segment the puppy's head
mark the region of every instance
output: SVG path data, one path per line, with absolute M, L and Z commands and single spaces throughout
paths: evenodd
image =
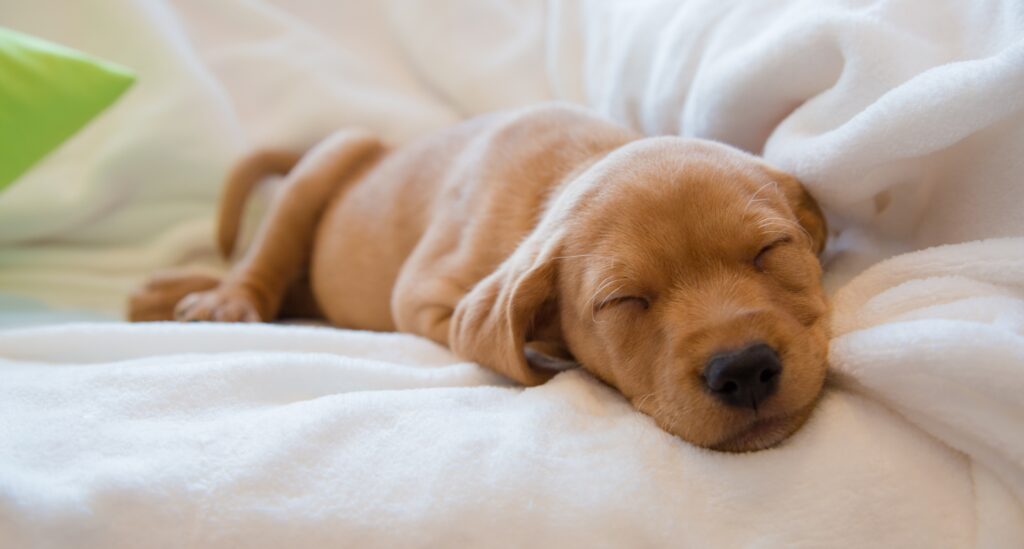
M 826 237 L 825 222 L 814 201 L 794 178 L 771 168 L 757 158 L 722 145 L 678 138 L 651 138 L 618 149 L 568 184 L 548 209 L 537 229 L 496 272 L 476 286 L 455 312 L 451 335 L 454 348 L 529 385 L 542 382 L 554 371 L 578 363 L 621 392 L 665 429 L 696 445 L 740 452 L 772 446 L 796 430 L 808 416 L 824 382 L 827 341 L 825 300 L 818 257 Z

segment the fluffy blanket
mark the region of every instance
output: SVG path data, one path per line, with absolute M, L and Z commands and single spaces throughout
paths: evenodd
M 0 331 L 0 547 L 585 545 L 590 546 L 1024 547 L 1024 291 L 1024 93 L 1024 5 L 1013 1 L 576 1 L 435 0 L 360 2 L 217 0 L 67 2 L 18 0 L 5 3 L 0 23 L 109 58 L 137 70 L 141 81 L 121 102 L 0 197 L 0 317 L 43 320 L 49 307 L 117 314 L 129 289 L 154 268 L 186 264 L 222 269 L 213 254 L 211 222 L 218 186 L 233 157 L 256 145 L 306 147 L 339 126 L 362 125 L 398 142 L 471 114 L 553 98 L 582 103 L 650 134 L 670 133 L 718 139 L 757 153 L 801 177 L 826 208 L 836 229 L 826 279 L 835 294 L 830 386 L 808 426 L 779 448 L 743 456 L 697 450 L 662 432 L 614 393 L 581 372 L 566 372 L 542 387 L 523 390 L 418 338 L 310 327 L 77 324 Z

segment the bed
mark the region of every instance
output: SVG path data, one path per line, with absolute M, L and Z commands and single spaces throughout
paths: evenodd
M 99 2 L 6 1 L 0 24 L 108 58 L 136 70 L 139 81 L 115 106 L 0 196 L 0 547 L 341 546 L 1023 547 L 1024 539 L 1024 216 L 1024 6 L 1018 2 L 852 1 L 419 1 L 107 0 Z M 127 293 L 155 269 L 178 266 L 221 271 L 211 234 L 218 189 L 230 163 L 247 149 L 267 145 L 304 149 L 340 126 L 363 126 L 397 143 L 473 114 L 547 100 L 578 102 L 646 133 L 713 138 L 756 153 L 799 176 L 827 211 L 834 232 L 824 262 L 833 311 L 829 384 L 807 427 L 776 449 L 750 454 L 722 454 L 693 447 L 663 432 L 611 390 L 581 371 L 564 372 L 543 386 L 525 389 L 414 336 L 337 330 L 315 325 L 126 324 L 120 321 Z M 250 229 L 273 190 L 267 187 L 248 214 Z

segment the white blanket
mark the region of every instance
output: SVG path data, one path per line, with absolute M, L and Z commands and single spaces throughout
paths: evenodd
M 127 64 L 140 73 L 140 82 L 121 102 L 0 197 L 0 292 L 57 306 L 116 314 L 129 287 L 156 268 L 185 263 L 223 269 L 213 256 L 211 220 L 219 183 L 232 158 L 254 144 L 306 147 L 338 126 L 362 124 L 398 142 L 474 113 L 553 98 L 581 102 L 648 133 L 673 133 L 719 139 L 758 153 L 800 176 L 825 206 L 838 232 L 826 268 L 834 298 L 833 380 L 810 424 L 778 449 L 743 456 L 698 450 L 662 432 L 618 396 L 581 372 L 564 373 L 545 386 L 522 390 L 417 338 L 300 327 L 84 324 L 0 331 L 0 547 L 449 545 L 1024 547 L 1024 215 L 1024 4 L 1010 1 L 750 2 L 696 1 L 513 2 L 469 0 L 287 2 L 224 0 L 78 2 L 11 0 L 0 11 L 0 23 Z M 897 256 L 863 271 L 878 259 L 939 244 L 953 244 Z

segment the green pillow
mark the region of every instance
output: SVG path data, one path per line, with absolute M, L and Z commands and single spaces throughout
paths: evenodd
M 62 143 L 113 102 L 134 82 L 134 76 L 129 70 L 64 47 L 0 27 L 0 191 L 34 164 Z

